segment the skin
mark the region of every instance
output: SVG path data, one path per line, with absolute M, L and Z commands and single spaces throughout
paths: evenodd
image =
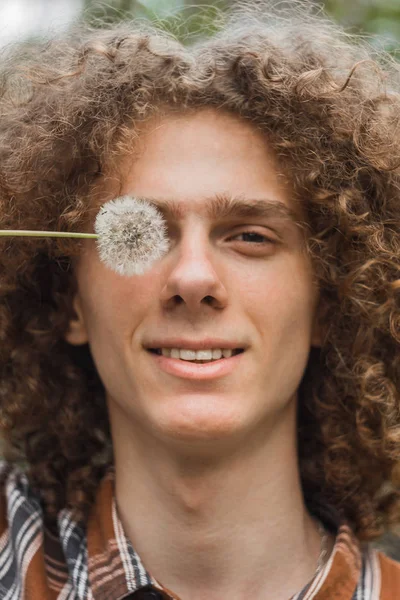
M 119 276 L 100 262 L 94 242 L 88 241 L 76 267 L 77 291 L 67 341 L 76 345 L 89 342 L 97 369 L 105 387 L 115 453 L 117 507 L 127 534 L 152 575 L 183 600 L 228 598 L 239 600 L 250 597 L 283 600 L 298 592 L 314 575 L 320 550 L 320 537 L 315 520 L 305 510 L 297 466 L 296 419 L 297 392 L 312 346 L 321 343 L 317 325 L 318 291 L 314 286 L 310 261 L 304 250 L 302 234 L 295 223 L 273 218 L 211 219 L 204 214 L 209 198 L 219 194 L 278 201 L 298 212 L 265 138 L 251 124 L 213 109 L 167 116 L 149 121 L 140 134 L 138 150 L 124 162 L 120 194 L 175 200 L 186 211 L 180 220 L 168 219 L 171 250 L 146 273 L 129 277 Z M 236 370 L 224 378 L 211 381 L 186 380 L 163 372 L 142 345 L 150 338 L 172 336 L 199 339 L 213 335 L 238 342 L 247 348 Z M 269 239 L 243 235 L 250 230 Z

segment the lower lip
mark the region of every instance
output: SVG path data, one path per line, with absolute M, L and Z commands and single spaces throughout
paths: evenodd
M 151 356 L 156 360 L 159 367 L 164 371 L 172 375 L 183 378 L 197 380 L 209 380 L 225 376 L 233 372 L 237 367 L 244 353 L 243 352 L 228 358 L 221 359 L 214 362 L 199 364 L 193 363 L 179 359 L 171 358 L 156 354 L 148 351 Z

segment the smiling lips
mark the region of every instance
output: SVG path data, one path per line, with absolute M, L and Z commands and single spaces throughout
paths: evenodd
M 228 341 L 223 339 L 205 338 L 200 341 L 186 340 L 182 338 L 154 340 L 145 345 L 146 349 L 156 360 L 159 367 L 164 371 L 172 375 L 185 378 L 202 380 L 227 375 L 237 364 L 246 349 L 246 345 L 238 341 Z
M 179 348 L 151 348 L 150 351 L 168 358 L 178 359 L 191 362 L 200 363 L 202 364 L 218 360 L 222 358 L 229 358 L 244 351 L 242 349 L 218 348 L 210 349 L 194 350 Z
M 244 353 L 243 349 L 234 355 L 231 349 L 232 355 L 229 357 L 221 357 L 221 359 L 216 359 L 195 361 L 188 359 L 175 358 L 166 356 L 161 353 L 159 354 L 153 349 L 148 349 L 149 353 L 155 360 L 158 367 L 167 374 L 180 378 L 195 380 L 200 381 L 209 380 L 224 377 L 234 372 L 237 368 L 241 360 Z

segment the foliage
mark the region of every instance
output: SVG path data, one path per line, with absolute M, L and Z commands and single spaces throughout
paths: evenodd
M 111 0 L 105 3 L 94 0 L 85 0 L 85 6 L 83 14 L 84 20 L 95 26 L 104 22 L 117 22 L 127 19 L 147 19 L 160 25 L 183 41 L 189 35 L 191 39 L 209 34 L 215 30 L 218 13 L 226 9 L 230 3 L 226 0 L 219 0 L 215 1 L 203 0 L 197 3 L 188 2 L 184 0 Z
M 344 25 L 351 31 L 362 32 L 372 34 L 375 38 L 375 43 L 382 45 L 387 49 L 397 54 L 399 48 L 400 36 L 400 4 L 399 0 L 358 0 L 350 2 L 347 0 L 325 0 L 324 4 L 325 8 L 333 17 Z
M 181 39 L 189 33 L 191 36 L 204 35 L 214 30 L 216 17 L 219 9 L 223 10 L 234 3 L 227 0 L 202 0 L 198 2 L 190 0 L 84 0 L 84 19 L 94 24 L 103 20 L 114 22 L 126 19 L 137 18 L 149 19 L 157 22 Z M 400 0 L 315 0 L 315 3 L 323 8 L 350 31 L 359 32 L 369 35 L 374 43 L 387 49 L 397 55 L 400 39 Z

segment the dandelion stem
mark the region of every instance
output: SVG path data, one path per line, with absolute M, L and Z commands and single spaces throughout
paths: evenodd
M 70 238 L 93 239 L 98 239 L 98 234 L 92 233 L 66 232 L 41 231 L 33 230 L 0 230 L 0 237 L 12 236 L 23 237 L 42 237 L 65 238 Z

